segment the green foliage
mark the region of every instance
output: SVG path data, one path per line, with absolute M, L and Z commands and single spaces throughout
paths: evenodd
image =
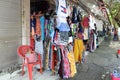
M 120 25 L 119 20 L 120 22 L 120 15 L 119 17 L 120 9 L 120 0 L 104 0 L 104 2 L 106 6 L 109 11 L 108 15 L 109 13 L 109 18 L 110 18 L 114 26 L 116 26 L 119 25 L 120 27 L 119 23 Z M 116 25 L 116 24 L 117 24 L 118 25 Z

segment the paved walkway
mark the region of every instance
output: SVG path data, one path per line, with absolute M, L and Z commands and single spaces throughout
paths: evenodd
M 93 53 L 89 53 L 89 55 L 87 57 L 87 64 L 82 66 L 81 64 L 78 68 L 77 66 L 78 71 L 78 75 L 77 73 L 76 76 L 72 79 L 70 80 L 110 80 L 110 74 L 113 70 L 114 68 L 120 66 L 120 59 L 116 58 L 116 55 L 117 49 L 120 44 L 117 44 L 120 42 L 113 42 L 112 40 L 112 42 L 108 40 L 104 40 L 97 50 Z M 82 69 L 80 68 L 81 66 L 82 68 Z
M 87 61 L 86 64 L 81 64 L 77 65 L 77 72 L 78 72 L 75 76 L 74 78 L 68 79 L 66 80 L 110 80 L 110 76 L 109 75 L 113 70 L 116 67 L 120 66 L 120 59 L 116 57 L 117 47 L 118 49 L 120 45 L 119 42 L 115 42 L 108 40 L 106 40 L 102 42 L 97 50 L 94 51 L 96 52 L 90 53 L 89 53 L 87 57 Z M 0 77 L 0 80 L 30 80 L 28 79 L 28 75 L 27 71 L 23 77 L 22 77 L 20 73 L 21 73 L 19 69 L 18 71 L 16 71 L 11 74 L 7 73 L 4 75 Z M 59 75 L 51 76 L 52 73 L 49 71 L 45 71 L 42 75 L 38 73 L 38 72 L 34 70 L 33 75 L 33 80 L 55 80 L 59 77 L 57 76 Z

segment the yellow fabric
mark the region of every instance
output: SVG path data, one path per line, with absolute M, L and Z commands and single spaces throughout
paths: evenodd
M 77 71 L 76 72 L 76 67 L 75 62 L 74 55 L 72 51 L 71 51 L 69 52 L 68 53 L 68 59 L 70 64 L 71 76 L 72 78 L 74 76 Z
M 82 54 L 85 49 L 83 42 L 83 40 L 79 39 L 75 39 L 74 44 L 74 52 L 75 62 L 79 62 L 80 61 L 81 63 L 82 58 Z

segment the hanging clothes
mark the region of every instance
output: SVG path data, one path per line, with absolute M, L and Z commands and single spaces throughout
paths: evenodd
M 56 18 L 57 22 L 57 28 L 61 31 L 70 31 L 70 29 L 66 19 L 67 15 L 67 9 L 66 4 L 66 0 L 58 0 L 59 4 L 57 12 L 57 20 Z
M 48 59 L 49 57 L 48 68 L 51 69 L 52 69 L 52 61 L 53 55 L 52 57 L 53 49 L 52 43 L 50 43 L 49 50 Z
M 68 4 L 67 11 L 68 16 L 71 16 L 71 6 L 69 5 Z
M 36 40 L 37 36 L 35 36 L 35 52 L 39 54 L 43 55 L 44 51 L 43 50 L 43 44 L 42 40 L 37 40 L 37 38 Z M 42 57 L 43 59 L 43 56 Z
M 82 27 L 81 22 L 79 22 L 78 27 L 79 28 L 78 32 L 83 33 L 84 32 L 83 25 Z
M 45 35 L 44 31 L 45 29 L 44 30 L 45 24 L 45 17 L 43 16 L 40 17 L 40 21 L 41 25 L 40 23 L 41 27 L 40 25 L 41 31 L 41 37 L 42 41 L 44 41 Z
M 39 18 L 36 18 L 36 34 L 40 34 L 41 36 L 41 24 Z
M 73 11 L 72 18 L 72 23 L 77 23 L 78 22 L 77 19 L 77 9 L 74 5 L 73 7 Z
M 57 72 L 58 72 L 60 67 L 61 57 L 62 56 L 60 51 L 60 47 L 58 46 L 56 46 L 57 50 L 57 63 L 55 69 L 56 67 Z
M 32 32 L 32 28 L 36 34 L 36 19 L 34 17 L 30 19 L 30 33 Z
M 73 77 L 77 72 L 75 62 L 73 51 L 71 50 L 72 51 L 68 51 L 68 58 L 70 65 L 70 69 L 71 71 L 70 74 L 71 72 L 70 76 Z M 69 48 L 69 50 L 70 50 L 70 49 Z
M 55 71 L 55 67 L 57 64 L 57 53 L 56 46 L 52 45 L 52 62 L 51 66 L 52 64 L 51 68 L 53 73 L 57 72 Z
M 77 21 L 80 22 L 82 21 L 82 16 L 80 11 L 78 11 L 77 17 Z
M 89 18 L 85 16 L 83 19 L 82 24 L 84 28 L 88 28 L 89 26 Z
M 35 31 L 33 27 L 32 26 L 31 36 L 34 36 L 35 35 Z
M 33 36 L 30 36 L 30 46 L 33 51 L 35 48 L 35 41 Z
M 69 78 L 70 76 L 70 65 L 68 60 L 66 48 L 65 47 L 61 45 L 60 47 L 61 49 L 62 59 L 61 59 L 63 63 L 61 64 L 64 64 L 60 67 L 63 67 L 63 78 Z
M 94 29 L 95 31 L 95 27 L 94 24 L 96 23 L 95 20 L 94 16 L 90 15 L 89 17 L 90 23 L 89 21 L 90 30 Z
M 46 56 L 45 61 L 46 65 L 45 63 L 45 69 L 49 70 L 50 69 L 49 66 L 49 58 L 50 46 L 51 44 L 49 40 L 48 45 L 47 47 L 46 45 Z
M 79 62 L 80 61 L 81 63 L 82 59 L 82 54 L 85 49 L 83 42 L 83 40 L 81 39 L 75 39 L 74 42 L 74 52 L 75 62 Z
M 94 32 L 93 28 L 90 32 L 90 36 L 89 45 L 90 48 L 89 48 L 92 53 L 94 50 Z
M 83 35 L 84 33 L 84 38 L 82 39 L 87 40 L 89 39 L 89 29 L 88 28 L 84 28 L 84 32 Z
M 74 36 L 77 30 L 76 31 L 77 25 L 78 24 L 71 24 L 72 34 L 72 36 Z

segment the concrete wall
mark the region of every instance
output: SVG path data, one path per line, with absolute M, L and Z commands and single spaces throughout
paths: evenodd
M 18 63 L 17 47 L 22 43 L 22 17 L 21 12 L 22 10 L 21 5 L 21 3 L 22 5 L 21 0 L 0 0 L 0 69 L 7 67 L 13 64 Z

